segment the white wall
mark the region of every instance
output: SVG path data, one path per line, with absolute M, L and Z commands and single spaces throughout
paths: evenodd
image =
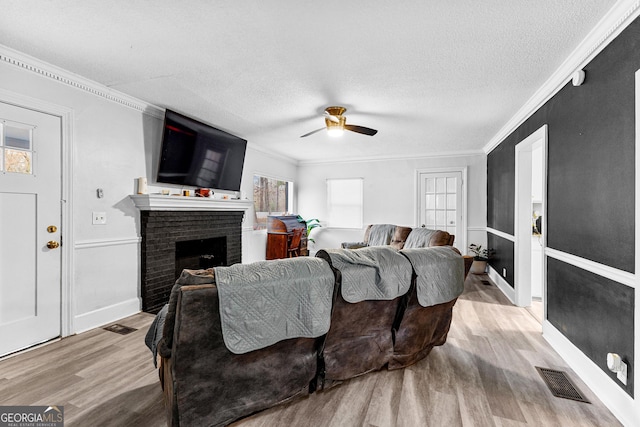
M 1 62 L 0 67 L 0 88 L 6 91 L 67 108 L 73 111 L 72 155 L 73 159 L 72 195 L 73 209 L 71 213 L 73 241 L 63 240 L 65 245 L 73 245 L 71 281 L 71 316 L 73 323 L 70 332 L 77 332 L 139 311 L 139 260 L 138 213 L 127 197 L 133 193 L 135 177 L 146 175 L 145 146 L 158 138 L 161 122 L 137 110 L 21 67 Z M 92 224 L 92 211 L 106 212 L 107 224 L 98 226 Z M 96 188 L 103 188 L 104 198 L 97 199 Z M 61 229 L 63 238 L 70 235 L 69 230 Z
M 291 159 L 284 157 L 266 153 L 249 143 L 245 159 L 241 189 L 246 194 L 248 199 L 253 200 L 253 176 L 258 175 L 286 180 L 297 184 L 298 170 L 297 163 Z M 255 213 L 253 205 L 247 213 L 243 227 L 243 264 L 266 259 L 266 230 L 253 231 L 253 226 Z M 298 193 L 298 186 L 294 184 L 294 193 Z M 298 207 L 294 206 L 292 212 L 296 213 Z M 294 203 L 297 198 L 294 195 Z
M 467 167 L 468 185 L 467 210 L 468 214 L 467 225 L 469 242 L 486 244 L 486 155 L 482 154 L 471 155 L 372 161 L 324 163 L 302 163 L 299 168 L 298 182 L 299 194 L 298 202 L 299 212 L 305 218 L 319 218 L 321 222 L 327 218 L 326 178 L 364 178 L 364 225 L 375 223 L 388 223 L 416 227 L 416 169 L 456 167 Z M 331 229 L 324 227 L 315 229 L 312 234 L 316 242 L 315 249 L 339 247 L 342 241 L 362 241 L 364 230 Z M 459 248 L 464 254 L 467 248 Z
M 0 90 L 66 108 L 72 112 L 72 158 L 73 170 L 71 198 L 73 209 L 70 213 L 72 233 L 61 230 L 64 236 L 73 235 L 73 241 L 66 240 L 63 244 L 72 246 L 70 265 L 70 333 L 78 332 L 107 323 L 140 311 L 140 234 L 139 213 L 128 196 L 136 191 L 136 177 L 147 177 L 152 192 L 158 189 L 154 182 L 162 125 L 161 115 L 152 107 L 147 114 L 140 107 L 143 101 L 133 100 L 133 106 L 109 99 L 109 88 L 100 88 L 101 94 L 91 93 L 91 87 L 99 86 L 68 73 L 9 50 L 9 54 L 19 58 L 18 64 L 0 60 Z M 469 241 L 485 242 L 486 157 L 482 155 L 341 163 L 304 164 L 300 166 L 289 158 L 266 153 L 249 142 L 243 173 L 242 192 L 252 200 L 252 176 L 256 174 L 293 181 L 296 204 L 292 211 L 308 217 L 326 218 L 326 178 L 361 177 L 365 178 L 365 224 L 386 222 L 414 226 L 415 206 L 415 169 L 467 166 L 469 179 L 468 212 Z M 254 212 L 250 209 L 243 224 L 243 263 L 265 259 L 266 231 L 252 231 Z M 342 241 L 362 240 L 363 230 L 335 230 L 321 228 L 313 231 L 318 247 L 338 247 Z M 107 225 L 91 225 L 92 211 L 106 212 Z M 103 190 L 104 198 L 98 198 L 95 191 L 99 188 Z M 127 99 L 123 94 L 115 94 L 117 100 Z M 55 78 L 56 73 L 66 78 Z
M 9 54 L 20 60 L 17 65 L 0 61 L 0 88 L 25 99 L 30 98 L 70 109 L 73 116 L 72 152 L 73 162 L 72 192 L 73 210 L 71 214 L 73 233 L 61 230 L 63 237 L 73 235 L 73 241 L 66 240 L 65 245 L 73 245 L 70 300 L 71 322 L 69 333 L 80 332 L 140 311 L 140 229 L 139 212 L 128 197 L 137 191 L 136 178 L 147 177 L 150 193 L 171 186 L 155 184 L 162 128 L 162 112 L 150 105 L 145 114 L 140 107 L 143 101 L 133 100 L 133 107 L 108 99 L 110 90 L 16 52 L 7 50 Z M 258 150 L 249 143 L 243 173 L 242 190 L 248 198 L 252 199 L 252 176 L 258 174 L 294 181 L 297 179 L 297 166 L 294 160 L 267 154 Z M 253 232 L 253 208 L 246 215 L 243 227 L 243 262 L 251 262 L 265 258 L 266 232 Z M 92 225 L 93 211 L 106 212 L 107 225 Z M 108 96 L 93 94 L 89 89 L 94 87 Z M 97 188 L 103 189 L 104 198 L 97 198 Z M 123 94 L 114 94 L 117 99 L 128 99 Z M 52 74 L 65 77 L 62 79 L 52 78 Z M 22 63 L 36 66 L 32 70 Z M 70 85 L 79 82 L 80 88 Z

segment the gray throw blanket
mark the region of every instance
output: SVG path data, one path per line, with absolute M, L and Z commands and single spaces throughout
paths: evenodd
M 302 337 L 314 338 L 324 334 L 329 330 L 334 282 L 333 272 L 327 263 L 318 258 L 300 257 L 289 259 L 266 261 L 215 268 L 215 275 L 218 292 L 223 337 L 226 347 L 235 354 L 241 354 L 269 346 L 285 339 Z
M 353 250 L 343 249 L 327 249 L 319 251 L 316 256 L 327 259 L 335 269 L 339 270 L 342 276 L 341 293 L 344 300 L 350 303 L 355 303 L 367 300 L 391 300 L 406 293 L 410 288 L 412 272 L 411 265 L 396 249 L 386 246 L 379 246 Z
M 437 231 L 425 228 L 413 228 L 407 238 L 403 247 L 404 249 L 415 248 L 422 248 L 429 247 L 429 243 L 431 238 Z
M 438 246 L 434 247 L 406 249 L 399 251 L 409 259 L 417 276 L 416 281 L 417 298 L 421 306 L 427 307 L 447 302 L 456 298 L 464 291 L 464 262 L 462 256 L 448 246 Z
M 382 246 L 390 244 L 394 234 L 396 226 L 389 224 L 375 224 L 371 226 L 368 241 L 368 246 Z
M 162 334 L 168 309 L 168 304 L 165 304 L 161 310 L 157 314 L 149 328 L 145 337 L 145 343 L 151 351 L 153 355 L 153 359 L 154 367 L 158 368 L 157 367 L 157 353 L 158 345 L 162 337 Z

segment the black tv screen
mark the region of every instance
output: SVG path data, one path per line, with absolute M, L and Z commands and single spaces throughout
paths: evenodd
M 240 191 L 240 187 L 247 141 L 236 136 L 170 110 L 166 110 L 165 114 L 161 153 L 157 177 L 157 183 L 164 183 L 234 191 Z

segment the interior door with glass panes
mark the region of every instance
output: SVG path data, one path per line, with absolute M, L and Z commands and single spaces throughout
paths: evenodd
M 420 225 L 429 229 L 442 230 L 446 231 L 456 236 L 456 242 L 464 244 L 462 241 L 463 236 L 462 205 L 462 172 L 452 171 L 454 172 L 430 173 L 420 173 Z
M 0 102 L 0 338 L 0 356 L 58 337 L 61 331 L 61 258 L 60 241 L 61 201 L 61 122 L 59 117 L 7 104 Z

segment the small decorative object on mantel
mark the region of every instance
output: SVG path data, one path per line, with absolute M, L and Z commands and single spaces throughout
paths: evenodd
M 147 178 L 145 177 L 139 177 L 137 180 L 137 194 L 147 194 L 148 190 L 147 183 Z
M 200 188 L 196 190 L 196 196 L 199 197 L 212 197 L 213 193 L 214 192 L 210 189 L 206 188 Z
M 489 260 L 492 251 L 486 248 L 482 248 L 482 245 L 477 245 L 473 243 L 469 245 L 469 251 L 474 254 L 474 260 L 470 270 L 471 274 L 485 274 L 488 260 Z

